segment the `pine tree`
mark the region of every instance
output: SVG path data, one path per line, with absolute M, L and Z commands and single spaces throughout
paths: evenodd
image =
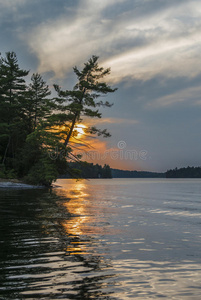
M 6 58 L 0 57 L 0 118 L 0 151 L 1 161 L 3 165 L 7 164 L 9 168 L 13 168 L 14 160 L 16 153 L 17 148 L 24 142 L 26 135 L 26 131 L 23 124 L 23 116 L 21 102 L 24 96 L 24 93 L 26 89 L 25 77 L 28 75 L 29 71 L 22 70 L 19 66 L 16 54 L 13 52 L 6 52 Z
M 26 94 L 27 99 L 24 99 L 24 104 L 25 112 L 29 130 L 30 133 L 34 131 L 41 120 L 45 120 L 46 119 L 50 116 L 53 106 L 50 99 L 47 98 L 51 93 L 48 86 L 40 74 L 37 73 L 32 75 L 31 79 L 31 83 L 29 85 L 28 90 Z
M 25 79 L 29 72 L 24 70 L 20 69 L 15 52 L 8 52 L 4 59 L 0 54 L 0 176 L 4 175 L 8 177 L 13 176 L 23 178 L 31 183 L 37 184 L 41 184 L 49 186 L 57 177 L 62 170 L 66 170 L 67 159 L 70 155 L 77 161 L 79 156 L 74 155 L 73 151 L 69 142 L 72 136 L 76 135 L 75 126 L 81 122 L 83 116 L 95 118 L 101 118 L 99 107 L 103 106 L 108 107 L 112 106 L 108 102 L 99 101 L 99 97 L 115 91 L 101 79 L 110 73 L 110 69 L 104 69 L 98 66 L 98 57 L 94 56 L 86 63 L 82 71 L 79 71 L 77 67 L 73 68 L 78 80 L 73 90 L 62 91 L 58 85 L 54 86 L 58 94 L 58 98 L 49 99 L 50 92 L 48 87 L 40 75 L 36 73 L 31 78 L 31 83 L 27 86 Z M 94 127 L 91 127 L 86 129 L 86 134 L 95 134 L 107 137 L 109 134 L 106 129 L 100 130 Z M 57 148 L 56 155 L 51 156 L 51 152 Z
M 58 98 L 55 99 L 58 104 L 58 109 L 64 114 L 60 114 L 60 119 L 62 116 L 63 124 L 66 128 L 63 130 L 64 142 L 66 148 L 69 144 L 70 138 L 72 137 L 76 124 L 78 124 L 82 121 L 82 117 L 84 116 L 92 118 L 101 118 L 101 114 L 98 108 L 102 106 L 107 107 L 111 107 L 111 104 L 107 101 L 98 101 L 98 98 L 109 93 L 113 93 L 117 90 L 112 88 L 101 80 L 110 73 L 110 68 L 104 69 L 103 67 L 99 67 L 98 62 L 98 56 L 94 56 L 86 63 L 85 63 L 82 71 L 79 71 L 77 67 L 74 67 L 74 71 L 77 77 L 78 81 L 72 90 L 62 91 L 58 85 L 54 85 L 55 90 L 58 94 Z M 102 130 L 98 129 L 94 126 L 87 129 L 85 133 L 91 134 L 95 134 L 102 135 L 106 137 L 110 136 L 106 129 Z

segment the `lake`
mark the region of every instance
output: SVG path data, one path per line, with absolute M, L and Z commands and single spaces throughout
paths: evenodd
M 104 179 L 76 181 L 72 180 L 59 179 L 53 189 L 0 189 L 0 296 L 0 300 L 15 299 L 109 299 L 155 299 L 159 298 L 174 299 L 201 299 L 201 179 Z

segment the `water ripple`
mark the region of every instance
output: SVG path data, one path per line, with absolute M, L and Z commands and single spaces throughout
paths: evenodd
M 170 299 L 200 299 L 201 295 L 200 279 L 201 275 L 200 250 L 201 243 L 200 226 L 201 203 L 198 182 L 191 182 L 196 193 L 192 193 L 192 185 L 180 182 L 178 184 L 168 181 L 131 180 L 119 180 L 83 181 L 77 183 L 70 180 L 59 181 L 60 188 L 51 190 L 0 190 L 0 209 L 1 213 L 0 226 L 0 300 L 19 299 L 96 299 L 119 300 L 140 298 L 145 299 L 165 298 Z

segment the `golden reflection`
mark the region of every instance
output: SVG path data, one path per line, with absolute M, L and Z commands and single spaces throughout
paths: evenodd
M 65 220 L 61 223 L 66 233 L 66 235 L 76 239 L 76 241 L 72 241 L 70 245 L 69 244 L 66 250 L 69 255 L 83 254 L 92 254 L 94 248 L 92 244 L 91 236 L 105 233 L 105 230 L 103 226 L 98 226 L 101 220 L 100 215 L 102 214 L 100 206 L 97 205 L 96 201 L 91 201 L 89 193 L 89 187 L 86 183 L 86 181 L 80 181 L 76 182 L 74 181 L 70 184 L 62 184 L 64 189 L 55 190 L 59 196 L 61 196 L 65 199 L 69 199 L 62 203 L 63 207 L 70 213 L 70 217 Z M 86 244 L 83 240 L 84 237 L 88 236 Z M 65 181 L 69 183 L 73 181 Z

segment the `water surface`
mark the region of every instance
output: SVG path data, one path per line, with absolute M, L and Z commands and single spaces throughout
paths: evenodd
M 201 293 L 201 197 L 200 180 L 138 179 L 86 180 L 77 182 L 63 179 L 56 182 L 57 187 L 51 190 L 18 190 L 0 189 L 0 209 L 1 213 L 0 224 L 0 299 L 122 299 L 155 299 L 159 298 L 174 299 L 201 299 Z

